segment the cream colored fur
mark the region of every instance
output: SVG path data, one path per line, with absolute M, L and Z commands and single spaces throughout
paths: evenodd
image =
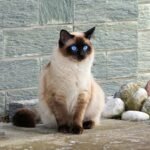
M 94 50 L 91 55 L 84 60 L 80 62 L 74 61 L 67 58 L 62 55 L 59 50 L 55 50 L 51 58 L 51 63 L 49 68 L 45 68 L 42 73 L 40 91 L 40 100 L 39 104 L 41 117 L 43 122 L 46 126 L 52 127 L 56 128 L 57 124 L 54 116 L 49 109 L 43 98 L 43 92 L 42 94 L 43 88 L 43 77 L 48 76 L 50 80 L 47 81 L 50 83 L 46 83 L 57 93 L 63 95 L 65 95 L 66 99 L 68 112 L 71 116 L 73 115 L 78 96 L 81 92 L 86 92 L 90 94 L 91 94 L 91 99 L 86 111 L 85 115 L 84 120 L 92 120 L 97 124 L 99 124 L 100 118 L 104 103 L 104 94 L 101 88 L 95 81 L 91 73 L 91 68 L 93 63 L 94 55 Z

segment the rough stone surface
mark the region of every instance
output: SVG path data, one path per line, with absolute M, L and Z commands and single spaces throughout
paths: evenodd
M 144 52 L 142 51 L 140 52 L 139 52 L 138 56 L 139 54 L 139 60 L 138 65 L 140 73 L 141 72 L 149 72 L 150 68 L 149 70 L 150 66 L 149 62 L 150 52 L 146 51 L 148 52 Z M 145 82 L 147 82 L 146 79 Z
M 4 48 L 3 45 L 4 47 L 3 42 L 3 33 L 4 32 L 0 31 L 0 58 L 3 57 L 4 53 Z
M 138 0 L 139 4 L 145 4 L 150 3 L 150 1 L 148 0 Z
M 111 97 L 106 98 L 105 106 L 102 114 L 102 117 L 107 118 L 113 118 L 121 116 L 121 115 L 125 109 L 125 105 L 123 101 L 119 98 L 114 98 L 113 96 Z
M 107 75 L 107 67 L 106 69 L 107 58 L 106 53 L 96 53 L 95 55 L 95 59 L 94 64 L 92 70 L 92 72 L 95 78 L 106 79 Z
M 5 55 L 10 57 L 25 56 L 30 56 L 51 54 L 54 48 L 58 47 L 57 46 L 58 41 L 59 37 L 59 33 L 61 29 L 65 29 L 69 31 L 72 31 L 72 26 L 63 26 L 63 25 L 61 26 L 42 27 L 38 28 L 31 28 L 24 30 L 20 29 L 12 30 L 8 30 L 4 32 L 5 40 L 5 49 L 6 53 Z
M 150 1 L 149 4 L 143 4 L 139 5 L 138 9 L 139 7 L 139 27 L 138 25 L 139 29 L 143 30 L 141 29 L 150 29 Z
M 116 56 L 116 52 L 108 52 L 107 57 L 108 57 L 107 62 L 107 78 L 111 79 L 114 78 L 125 77 L 129 77 L 136 76 L 136 70 L 137 66 L 136 61 L 136 51 L 130 51 L 125 53 L 123 52 L 117 52 L 117 54 Z M 126 67 L 127 66 L 129 67 Z
M 3 116 L 5 112 L 5 93 L 4 92 L 0 92 L 0 116 Z
M 150 96 L 144 103 L 142 109 L 142 111 L 150 115 Z
M 138 15 L 138 13 L 137 4 L 135 0 L 121 0 L 123 1 L 117 0 L 109 0 L 107 1 L 106 2 L 106 10 L 105 10 L 107 15 L 107 19 L 110 20 L 116 21 L 123 20 L 136 20 Z M 126 6 L 126 7 L 123 6 L 127 5 Z
M 138 32 L 138 41 L 139 39 L 138 44 L 139 48 L 139 52 L 143 52 L 141 51 L 145 52 L 149 52 L 150 42 L 149 44 L 150 31 L 148 30 L 147 32 L 141 31 Z
M 138 69 L 140 73 L 144 73 L 144 72 L 148 73 L 150 70 L 150 65 L 149 60 L 150 54 L 149 49 L 150 45 L 149 41 L 150 35 L 150 31 L 148 30 L 147 32 L 141 31 L 138 33 L 139 40 L 138 45 L 139 45 L 138 58 Z M 146 79 L 145 82 L 147 82 Z
M 137 70 L 136 72 L 137 66 L 136 60 L 137 58 L 136 51 L 129 51 L 125 53 L 123 52 L 117 52 L 117 54 L 116 56 L 116 52 L 108 52 L 107 54 L 105 53 L 96 54 L 96 60 L 94 64 L 95 64 L 93 68 L 93 72 L 96 78 L 105 79 L 113 79 L 121 77 L 131 77 L 136 76 Z M 128 68 L 126 67 L 127 65 L 128 67 Z M 107 63 L 107 68 L 106 66 Z
M 95 23 L 99 23 L 107 21 L 111 21 L 130 20 L 136 20 L 136 19 L 138 15 L 137 7 L 137 3 L 136 0 L 121 0 L 123 1 L 117 0 L 106 0 L 108 1 L 103 0 L 99 1 L 97 0 L 93 1 L 89 0 L 79 1 L 81 0 L 76 0 L 75 3 L 75 23 L 87 23 L 91 22 Z M 124 7 L 125 6 L 127 7 Z
M 138 67 L 138 80 L 141 81 L 141 82 L 144 87 L 146 83 L 149 79 L 150 65 L 149 66 L 150 62 L 149 59 L 150 55 L 149 48 L 150 48 L 150 44 L 149 40 L 150 36 L 150 1 L 148 0 L 139 0 L 139 8 L 138 6 L 139 11 L 138 28 L 139 28 L 138 35 Z
M 43 25 L 44 24 L 51 24 L 72 23 L 73 21 L 73 0 L 50 0 L 52 1 L 46 0 L 40 0 L 39 7 L 39 23 Z
M 141 85 L 143 86 L 141 87 L 144 87 L 146 83 L 150 78 L 150 73 L 142 73 L 142 72 L 138 74 L 138 80 L 139 80 Z
M 38 5 L 37 0 L 29 0 L 25 1 L 13 0 L 1 0 L 0 3 L 0 27 L 11 27 L 9 28 L 15 27 L 30 26 L 34 24 L 35 26 L 38 22 Z
M 149 122 L 145 123 L 122 121 L 118 120 L 102 120 L 101 124 L 102 125 L 98 127 L 91 130 L 85 130 L 82 135 L 62 134 L 58 133 L 54 130 L 47 129 L 39 126 L 39 127 L 32 129 L 12 127 L 11 125 L 1 124 L 0 127 L 2 130 L 6 132 L 6 137 L 1 140 L 0 141 L 0 150 L 21 150 L 26 149 L 39 150 L 43 149 L 44 150 L 49 149 L 47 150 L 62 149 L 69 149 L 76 150 L 80 149 L 85 150 L 95 150 L 99 149 L 104 150 L 148 150 L 150 149 L 150 145 L 149 138 L 150 134 Z
M 126 109 L 127 110 L 139 110 L 143 107 L 142 106 L 143 103 L 148 97 L 146 90 L 144 88 L 140 88 L 140 86 L 138 84 L 134 83 L 129 83 L 127 84 L 126 84 L 122 86 L 121 87 L 119 91 L 120 93 L 120 98 L 124 101 Z
M 87 23 L 92 22 L 97 23 L 95 22 L 100 22 L 100 23 L 105 21 L 106 20 L 105 9 L 106 5 L 105 0 L 98 1 L 98 0 L 95 1 L 87 0 L 82 1 L 78 0 L 73 1 L 75 2 L 74 20 L 75 23 Z
M 6 94 L 6 100 L 10 102 L 16 101 L 19 100 L 17 101 L 21 100 L 25 100 L 36 99 L 38 95 L 38 89 L 36 88 L 30 88 L 28 89 L 15 90 L 7 91 Z
M 27 60 L 22 60 L 4 61 L 0 61 L 0 71 L 1 69 L 0 78 L 0 90 L 4 89 L 8 89 L 21 88 L 34 87 L 38 85 L 38 76 L 40 68 L 39 61 L 36 59 L 29 59 Z
M 127 111 L 123 113 L 121 119 L 124 120 L 136 121 L 140 121 L 149 120 L 150 116 L 146 113 L 138 111 Z

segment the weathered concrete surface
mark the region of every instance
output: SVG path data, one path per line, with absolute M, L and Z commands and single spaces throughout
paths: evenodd
M 19 128 L 13 127 L 10 125 L 5 125 L 1 124 L 2 132 L 5 132 L 6 135 L 2 134 L 4 135 L 0 138 L 0 150 L 36 150 L 51 150 L 55 149 L 60 150 L 112 150 L 149 150 L 150 148 L 150 141 L 149 143 L 150 135 L 150 122 L 132 122 L 116 120 L 102 120 L 101 126 L 91 130 L 85 130 L 83 134 L 82 135 L 62 134 L 58 133 L 54 130 L 49 130 L 45 128 L 41 127 L 39 127 L 32 129 Z

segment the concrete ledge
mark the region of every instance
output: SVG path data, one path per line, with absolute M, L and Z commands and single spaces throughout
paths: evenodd
M 150 148 L 150 141 L 149 143 L 150 135 L 150 122 L 132 122 L 116 120 L 102 120 L 101 126 L 95 128 L 91 130 L 85 130 L 83 134 L 82 135 L 62 134 L 59 133 L 55 130 L 44 128 L 43 126 L 39 126 L 33 129 L 21 128 L 15 127 L 10 124 L 0 124 L 0 127 L 3 132 L 5 132 L 5 137 L 3 136 L 0 141 L 0 150 L 24 150 L 22 149 L 31 150 L 52 150 L 56 149 L 63 150 L 81 150 L 79 149 L 86 150 L 132 150 L 149 150 Z

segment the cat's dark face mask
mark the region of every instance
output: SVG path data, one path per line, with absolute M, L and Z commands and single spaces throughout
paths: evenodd
M 85 59 L 88 54 L 90 53 L 91 49 L 91 47 L 87 44 L 85 44 L 82 40 L 82 38 L 80 41 L 75 43 L 75 44 L 70 45 L 67 49 L 68 53 L 79 60 L 79 61 Z
M 61 30 L 60 35 L 59 44 L 59 48 L 62 53 L 65 57 L 73 57 L 71 58 L 78 60 L 76 61 L 81 61 L 85 59 L 91 54 L 92 50 L 92 46 L 90 41 L 91 37 L 92 36 L 95 29 L 95 27 L 94 27 L 89 30 L 85 32 L 80 36 L 78 36 L 71 34 L 67 31 L 65 30 Z

